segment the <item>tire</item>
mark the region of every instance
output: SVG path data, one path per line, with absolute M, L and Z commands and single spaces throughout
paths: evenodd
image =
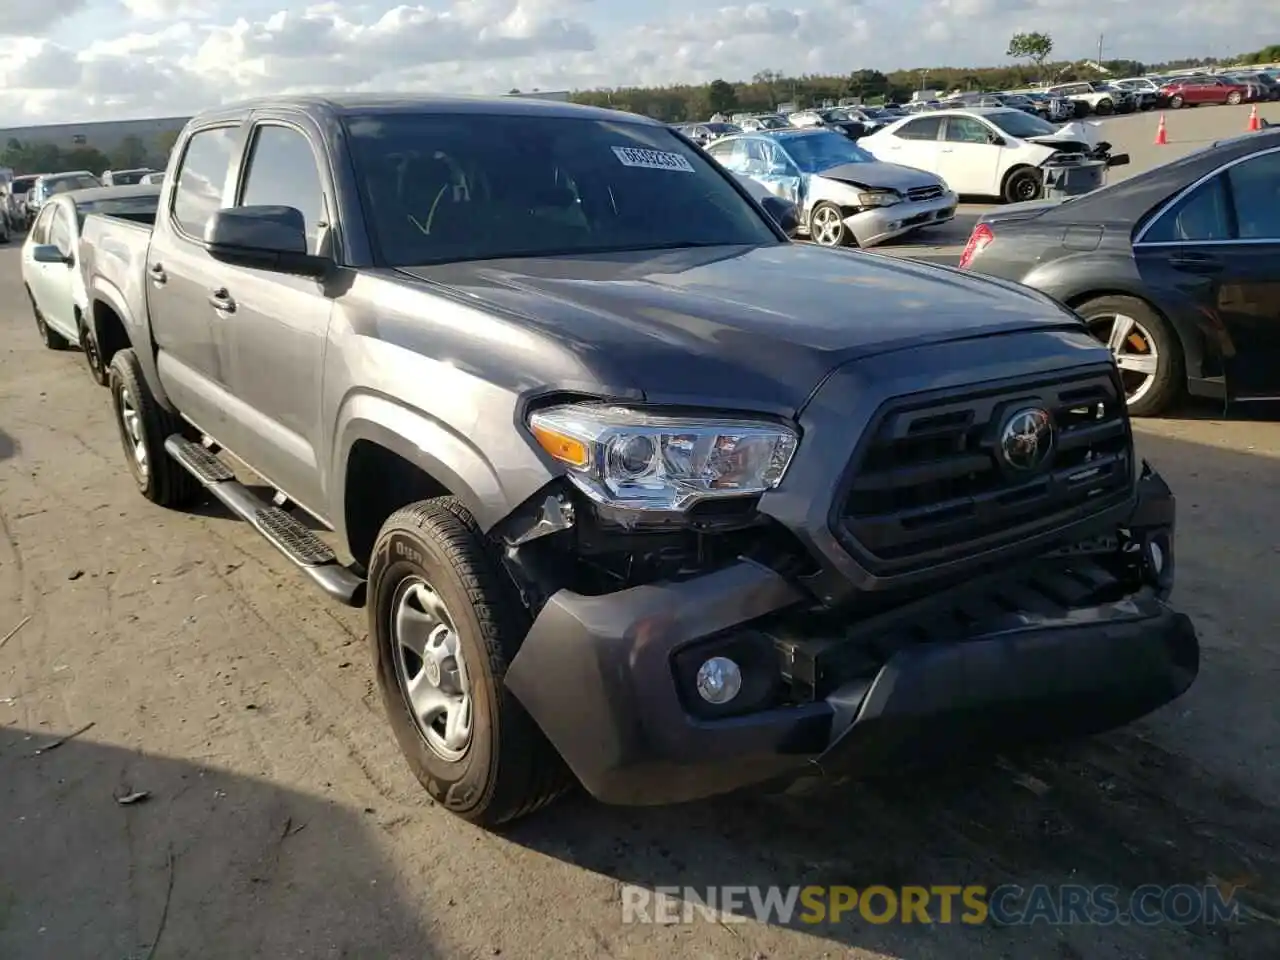
M 1094 112 L 1099 116 L 1104 116 L 1109 115 L 1114 112 L 1114 103 L 1110 100 L 1105 99 L 1098 102 L 1094 108 Z
M 1226 101 L 1228 105 L 1239 105 L 1242 101 L 1242 95 L 1237 91 L 1232 91 L 1228 96 Z
M 203 489 L 199 481 L 168 455 L 164 448 L 164 441 L 174 433 L 188 435 L 190 430 L 180 418 L 159 406 L 149 390 L 134 349 L 124 349 L 115 353 L 109 371 L 109 385 L 115 417 L 127 463 L 140 491 L 151 502 L 168 507 L 179 507 L 194 500 Z M 133 414 L 132 423 L 126 421 L 126 410 Z M 145 456 L 138 456 L 139 448 Z
M 1135 321 L 1132 335 L 1147 343 L 1156 355 L 1156 372 L 1139 394 L 1135 385 L 1140 374 L 1121 368 L 1130 416 L 1145 417 L 1161 414 L 1182 397 L 1186 387 L 1185 362 L 1180 340 L 1167 321 L 1146 302 L 1138 298 L 1118 295 L 1107 295 L 1092 299 L 1076 307 L 1076 312 L 1083 317 L 1092 334 L 1105 343 L 1112 328 L 1111 319 L 1121 315 Z
M 94 382 L 101 386 L 106 386 L 109 381 L 109 375 L 106 366 L 102 363 L 101 353 L 92 329 L 88 325 L 83 315 L 78 313 L 77 318 L 78 333 L 81 351 L 85 359 L 90 375 Z
M 849 245 L 856 242 L 844 222 L 839 207 L 832 203 L 824 201 L 815 205 L 809 216 L 808 230 L 809 241 L 819 245 L 834 248 Z M 814 228 L 821 220 L 822 226 Z
M 394 513 L 383 526 L 370 559 L 368 587 L 369 641 L 382 698 L 395 738 L 410 767 L 433 800 L 466 821 L 491 828 L 530 814 L 554 800 L 575 782 L 570 772 L 533 720 L 503 684 L 506 671 L 530 625 L 528 614 L 496 555 L 465 507 L 452 496 L 417 502 Z M 410 674 L 418 675 L 396 628 L 397 614 L 409 595 L 424 588 L 442 603 L 446 616 L 437 620 L 428 636 L 460 653 L 461 667 L 450 671 L 448 656 L 430 674 L 425 655 L 416 662 L 436 693 L 444 689 L 442 677 L 466 677 L 461 687 L 469 690 L 469 737 L 448 745 L 438 729 L 420 721 L 407 692 Z M 414 609 L 426 610 L 431 604 L 418 603 Z
M 59 351 L 68 349 L 70 345 L 67 339 L 55 330 L 49 327 L 37 305 L 34 297 L 28 288 L 28 295 L 31 305 L 38 333 L 46 348 Z
M 1184 98 L 1180 95 L 1173 95 L 1170 99 L 1168 105 L 1170 109 L 1178 110 L 1185 104 Z
M 1040 196 L 1043 189 L 1043 181 L 1041 173 L 1033 167 L 1021 167 L 1012 171 L 1006 178 L 1003 190 L 1003 196 L 1006 203 L 1014 203 L 1031 201 L 1036 199 Z

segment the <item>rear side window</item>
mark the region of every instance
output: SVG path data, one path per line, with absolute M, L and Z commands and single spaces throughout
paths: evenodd
M 65 254 L 71 252 L 71 241 L 70 220 L 66 208 L 59 203 L 55 208 L 50 228 L 48 242 L 56 247 Z
M 31 233 L 33 244 L 45 244 L 49 242 L 49 225 L 53 215 L 53 208 L 46 206 L 41 212 L 33 225 Z
M 910 140 L 937 140 L 943 119 L 939 117 L 925 117 L 911 121 L 899 129 L 896 134 L 898 138 Z
M 1195 189 L 1162 215 L 1143 238 L 1143 242 L 1156 243 L 1219 241 L 1231 239 L 1231 216 L 1223 175 L 1218 175 Z
M 202 240 L 207 220 L 221 207 L 224 184 L 235 152 L 237 127 L 219 127 L 199 131 L 189 139 L 178 173 L 178 180 L 172 203 L 172 215 L 184 234 Z
M 1239 236 L 1242 240 L 1280 240 L 1280 150 L 1256 156 L 1236 165 L 1228 170 Z

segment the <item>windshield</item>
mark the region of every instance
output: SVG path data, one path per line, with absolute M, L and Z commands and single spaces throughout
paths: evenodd
M 75 190 L 94 188 L 101 186 L 97 179 L 89 175 L 75 175 L 61 178 L 45 178 L 44 183 L 44 191 L 46 195 L 50 196 Z
M 835 108 L 818 111 L 820 117 L 826 122 L 842 122 L 851 120 L 849 112 L 842 109 Z
M 393 266 L 472 260 L 721 245 L 782 243 L 770 225 L 707 156 L 683 142 L 665 127 L 631 122 L 536 115 L 384 114 L 352 117 L 347 120 L 353 162 L 372 231 L 383 261 Z
M 20 177 L 13 180 L 11 186 L 11 190 L 14 195 L 23 195 L 28 192 L 35 182 L 35 178 L 26 178 Z
M 82 227 L 86 216 L 92 213 L 129 219 L 139 219 L 152 223 L 158 208 L 158 195 L 126 197 L 80 202 L 76 204 L 77 219 Z
M 788 121 L 780 117 L 774 116 L 763 116 L 755 119 L 762 129 L 785 129 L 791 126 Z
M 142 178 L 150 171 L 142 170 L 128 171 L 113 172 L 111 175 L 112 182 L 116 185 L 135 185 L 140 183 Z
M 1009 136 L 1021 138 L 1049 135 L 1055 133 L 1057 128 L 1048 122 L 1037 116 L 1019 111 L 1011 111 L 990 114 L 985 118 L 993 123 Z
M 739 126 L 729 123 L 721 123 L 717 122 L 703 125 L 711 132 L 718 135 L 725 135 L 742 132 Z
M 876 162 L 874 157 L 841 134 L 833 132 L 825 132 L 809 135 L 780 139 L 781 145 L 805 173 L 816 173 L 842 164 Z

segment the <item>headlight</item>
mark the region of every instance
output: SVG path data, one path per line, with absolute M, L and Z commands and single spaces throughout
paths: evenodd
M 595 500 L 640 510 L 668 511 L 684 509 L 701 500 L 758 494 L 777 486 L 785 474 L 799 441 L 795 433 L 784 426 L 762 421 L 689 418 L 654 415 L 635 409 L 586 404 L 569 404 L 538 411 L 529 416 L 529 428 L 541 447 L 551 456 L 570 467 L 569 478 Z
M 889 190 L 876 190 L 858 192 L 859 205 L 863 207 L 882 207 L 896 204 L 902 201 L 902 196 L 895 191 Z

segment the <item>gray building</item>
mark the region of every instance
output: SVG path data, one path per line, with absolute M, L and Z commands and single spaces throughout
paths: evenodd
M 14 138 L 25 144 L 44 143 L 52 144 L 63 150 L 71 150 L 77 147 L 90 147 L 108 153 L 119 147 L 127 137 L 137 137 L 151 150 L 155 150 L 157 142 L 166 136 L 180 131 L 187 121 L 187 117 L 60 124 L 0 129 L 0 150 Z

